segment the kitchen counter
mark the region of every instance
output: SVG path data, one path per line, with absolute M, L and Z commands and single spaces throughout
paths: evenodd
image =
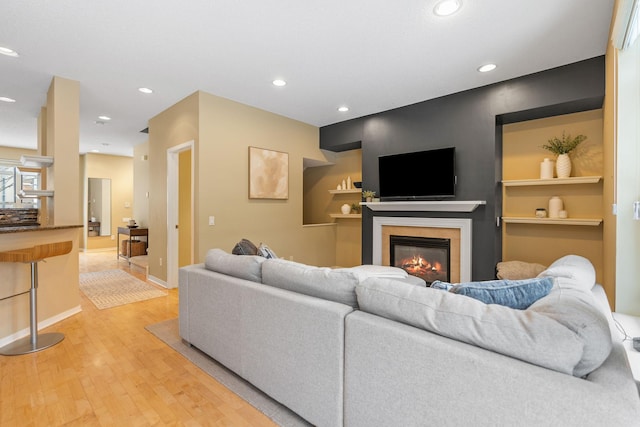
M 27 232 L 41 231 L 58 230 L 74 228 L 82 228 L 84 225 L 53 225 L 49 226 L 29 225 L 20 225 L 16 226 L 0 226 L 0 234 L 18 233 Z

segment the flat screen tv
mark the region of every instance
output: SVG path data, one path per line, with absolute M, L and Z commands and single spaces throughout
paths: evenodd
M 455 194 L 456 177 L 455 172 L 455 147 L 443 148 L 416 152 L 379 156 L 378 160 L 379 166 L 379 193 L 382 201 L 435 200 L 453 198 Z

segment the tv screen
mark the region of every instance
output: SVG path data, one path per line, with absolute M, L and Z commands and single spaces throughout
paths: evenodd
M 456 180 L 455 169 L 455 147 L 437 149 L 407 153 L 379 156 L 378 160 L 379 166 L 379 181 L 380 197 L 382 201 L 423 200 L 434 200 L 454 197 Z

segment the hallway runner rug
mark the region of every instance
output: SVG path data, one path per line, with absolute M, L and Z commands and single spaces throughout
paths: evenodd
M 166 296 L 168 292 L 159 289 L 138 279 L 122 270 L 113 270 L 85 273 L 80 273 L 80 289 L 93 303 L 99 309 L 104 309 L 159 297 Z
M 172 319 L 144 327 L 159 339 L 179 353 L 196 366 L 261 412 L 281 427 L 307 427 L 311 426 L 308 422 L 286 407 L 272 399 L 261 391 L 198 349 L 185 343 L 179 335 L 179 328 L 178 319 Z

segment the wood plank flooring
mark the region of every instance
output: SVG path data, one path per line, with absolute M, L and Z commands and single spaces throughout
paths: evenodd
M 276 426 L 271 420 L 196 367 L 144 329 L 147 325 L 178 317 L 178 290 L 170 290 L 168 296 L 99 311 L 81 292 L 81 312 L 40 332 L 63 332 L 66 338 L 56 346 L 33 354 L 18 356 L 0 356 L 0 426 L 253 426 Z M 143 270 L 131 267 L 123 260 L 117 261 L 115 251 L 80 253 L 80 272 L 87 272 L 120 268 L 145 281 Z

